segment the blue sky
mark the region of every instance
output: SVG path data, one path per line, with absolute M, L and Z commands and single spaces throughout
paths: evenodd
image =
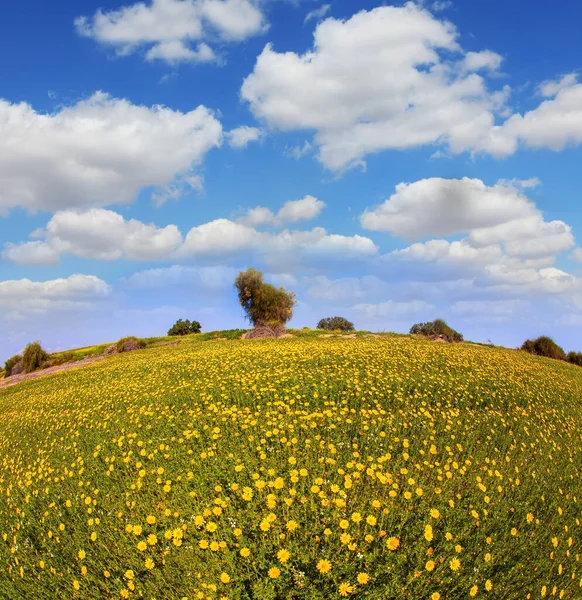
M 134 335 L 162 335 L 178 317 L 200 320 L 205 330 L 246 326 L 231 285 L 238 270 L 252 265 L 264 271 L 268 280 L 296 291 L 299 300 L 291 326 L 313 326 L 323 316 L 346 315 L 361 329 L 406 331 L 416 321 L 444 317 L 469 338 L 516 347 L 527 337 L 549 333 L 568 349 L 581 350 L 582 296 L 578 171 L 582 156 L 582 86 L 579 82 L 582 6 L 569 2 L 550 12 L 541 2 L 502 1 L 390 3 L 303 0 L 160 0 L 137 3 L 111 1 L 13 4 L 0 8 L 0 226 L 0 359 L 37 338 L 49 349 L 62 349 Z

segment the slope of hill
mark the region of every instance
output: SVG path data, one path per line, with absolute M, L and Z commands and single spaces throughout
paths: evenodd
M 175 347 L 157 347 L 104 360 L 87 367 L 6 388 L 0 394 L 0 598 L 85 599 L 120 598 L 175 599 L 325 599 L 330 598 L 421 599 L 581 597 L 582 403 L 582 370 L 570 365 L 498 348 L 433 343 L 404 337 L 297 339 L 181 344 Z

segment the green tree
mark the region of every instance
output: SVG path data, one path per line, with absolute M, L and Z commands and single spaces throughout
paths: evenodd
M 286 291 L 283 287 L 278 288 L 263 281 L 263 273 L 251 268 L 239 273 L 234 284 L 237 290 L 240 304 L 244 310 L 247 318 L 254 327 L 266 325 L 270 327 L 283 326 L 291 319 L 296 301 L 294 293 Z
M 25 373 L 29 373 L 34 371 L 40 367 L 48 359 L 48 355 L 39 342 L 31 342 L 26 347 L 23 353 L 22 360 Z
M 319 321 L 317 325 L 317 329 L 332 330 L 339 330 L 345 332 L 354 331 L 354 324 L 343 317 L 336 316 L 334 317 L 324 318 Z
M 188 334 L 193 333 L 200 333 L 201 329 L 201 324 L 197 321 L 193 321 L 178 319 L 176 322 L 168 332 L 167 336 L 179 336 Z

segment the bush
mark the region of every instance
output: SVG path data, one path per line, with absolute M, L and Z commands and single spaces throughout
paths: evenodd
M 270 284 L 263 282 L 262 273 L 252 268 L 238 274 L 234 284 L 238 292 L 239 301 L 245 312 L 247 318 L 253 326 L 283 327 L 291 318 L 296 301 L 294 293 L 286 291 L 283 287 L 277 288 Z
M 24 371 L 26 373 L 31 373 L 37 369 L 48 359 L 48 355 L 44 350 L 39 342 L 31 342 L 26 347 L 23 353 L 22 360 Z
M 419 323 L 413 325 L 410 330 L 410 334 L 422 335 L 429 337 L 442 337 L 450 342 L 463 342 L 463 335 L 453 329 L 442 319 L 437 319 L 431 322 Z
M 15 365 L 20 361 L 21 361 L 21 356 L 19 355 L 15 355 L 10 358 L 5 362 L 4 371 L 4 377 L 9 377 L 12 375 L 12 371 Z
M 324 318 L 319 321 L 317 325 L 317 329 L 330 330 L 339 330 L 345 332 L 355 331 L 354 324 L 343 317 L 336 316 L 334 317 Z
M 579 365 L 577 366 L 582 366 L 582 352 L 574 352 L 572 351 L 568 353 L 567 357 L 567 361 L 572 364 Z
M 144 341 L 137 338 L 133 336 L 122 338 L 117 342 L 117 352 L 119 353 L 137 349 L 142 349 L 146 347 L 146 343 Z
M 176 322 L 168 332 L 167 336 L 180 336 L 189 334 L 194 333 L 200 333 L 201 329 L 201 326 L 199 322 L 179 319 Z
M 560 360 L 566 360 L 566 354 L 564 350 L 555 343 L 553 339 L 547 336 L 541 336 L 534 340 L 526 340 L 521 348 L 522 350 L 535 355 Z

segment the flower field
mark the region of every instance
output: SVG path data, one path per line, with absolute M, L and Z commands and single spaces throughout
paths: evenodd
M 0 599 L 217 599 L 266 600 L 350 598 L 452 600 L 470 598 L 582 598 L 582 369 L 514 351 L 463 344 L 439 344 L 403 337 L 191 342 L 172 348 L 158 347 L 115 357 L 85 368 L 4 389 L 0 398 Z

